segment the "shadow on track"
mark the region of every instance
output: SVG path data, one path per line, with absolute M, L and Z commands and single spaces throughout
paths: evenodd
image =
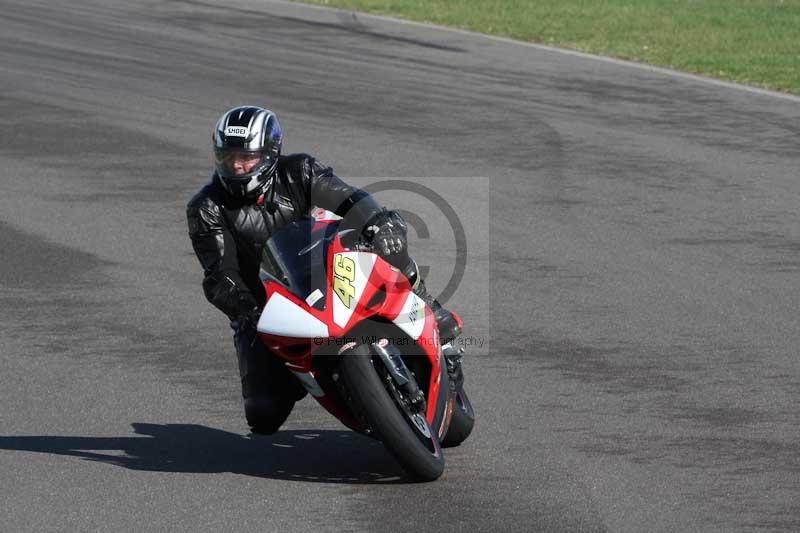
M 373 483 L 386 484 L 405 482 L 404 474 L 380 443 L 349 431 L 319 431 L 303 430 L 281 431 L 272 436 L 242 435 L 195 424 L 159 424 L 133 423 L 132 427 L 139 436 L 129 437 L 9 436 L 0 436 L 0 450 L 30 451 L 79 457 L 135 470 L 168 472 L 205 473 L 229 472 L 251 476 L 311 482 L 357 484 Z

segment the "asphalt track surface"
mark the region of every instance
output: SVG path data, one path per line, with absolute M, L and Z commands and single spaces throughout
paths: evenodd
M 266 0 L 228 2 L 85 0 L 66 3 L 0 1 L 0 251 L 0 403 L 0 529 L 6 531 L 187 530 L 652 531 L 800 529 L 800 363 L 797 358 L 800 255 L 800 102 L 657 72 L 470 35 Z M 298 405 L 284 431 L 273 437 L 252 437 L 244 426 L 232 346 L 225 320 L 201 295 L 201 273 L 186 235 L 184 203 L 208 178 L 210 126 L 224 109 L 245 102 L 269 105 L 280 114 L 287 137 L 286 151 L 309 151 L 356 183 L 366 185 L 388 177 L 423 184 L 443 194 L 464 222 L 469 253 L 464 278 L 448 305 L 463 312 L 475 342 L 466 361 L 467 386 L 479 415 L 474 435 L 460 448 L 447 450 L 446 474 L 436 483 L 410 484 L 379 444 L 347 431 L 308 398 Z M 412 243 L 436 290 L 444 288 L 455 259 L 452 233 L 428 198 L 394 191 L 380 197 L 417 215 Z

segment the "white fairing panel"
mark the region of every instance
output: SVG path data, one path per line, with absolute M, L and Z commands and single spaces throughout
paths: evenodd
M 351 282 L 354 289 L 354 294 L 350 301 L 350 307 L 346 306 L 338 295 L 334 293 L 331 298 L 333 301 L 333 321 L 340 327 L 344 328 L 347 324 L 352 316 L 357 303 L 360 299 L 366 285 L 373 270 L 376 258 L 375 254 L 354 252 L 344 252 L 339 255 L 352 260 L 355 264 L 355 279 Z
M 279 293 L 275 293 L 269 299 L 258 322 L 257 328 L 259 332 L 283 336 L 300 338 L 329 337 L 327 325 Z
M 409 291 L 409 295 L 400 312 L 393 322 L 416 341 L 420 337 L 424 328 L 425 320 L 425 305 L 423 300 L 413 293 Z

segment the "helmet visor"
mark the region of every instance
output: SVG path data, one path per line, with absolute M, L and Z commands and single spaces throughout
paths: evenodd
M 229 149 L 215 149 L 215 157 L 216 169 L 222 176 L 230 178 L 244 178 L 249 177 L 261 172 L 272 164 L 273 160 L 264 150 L 254 151 L 227 148 Z

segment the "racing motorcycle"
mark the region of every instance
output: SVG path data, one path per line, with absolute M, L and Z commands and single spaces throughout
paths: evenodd
M 407 278 L 375 253 L 369 244 L 359 241 L 356 230 L 340 229 L 338 221 L 308 218 L 293 222 L 274 234 L 264 247 L 260 273 L 267 299 L 257 327 L 260 340 L 281 359 L 315 400 L 349 428 L 381 441 L 411 478 L 422 481 L 436 480 L 444 470 L 443 447 L 457 446 L 469 436 L 474 424 L 474 411 L 462 386 L 457 391 L 448 374 L 448 367 L 462 355 L 451 343 L 440 345 L 438 329 L 431 310 L 412 290 Z

